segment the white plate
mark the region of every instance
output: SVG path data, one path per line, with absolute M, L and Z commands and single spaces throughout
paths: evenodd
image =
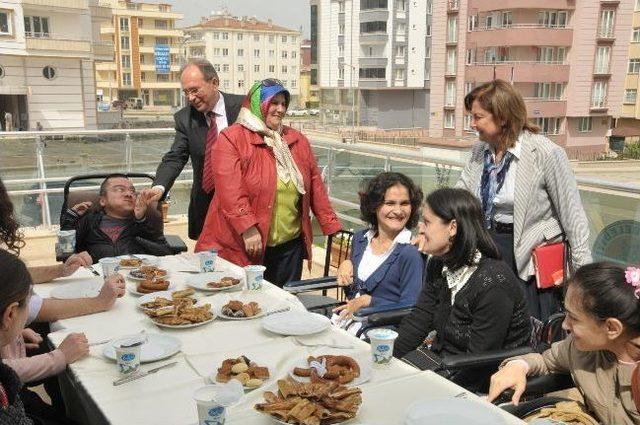
M 483 405 L 484 401 L 450 397 L 446 398 L 442 398 L 435 398 L 428 400 L 414 402 L 407 408 L 403 424 L 406 425 L 418 425 L 430 423 L 445 423 L 451 425 L 457 425 L 476 424 L 480 425 L 499 424 L 506 424 L 504 417 L 500 413 L 498 409 L 490 409 Z
M 165 292 L 169 292 L 169 293 L 176 288 L 176 284 L 172 282 L 170 282 L 169 286 L 166 290 L 160 291 L 155 292 L 147 294 L 148 293 L 142 293 L 137 291 L 137 284 L 128 284 L 126 285 L 127 291 L 134 295 L 138 296 L 151 295 L 158 296 L 157 294 Z
M 357 386 L 362 384 L 370 380 L 372 372 L 372 366 L 371 362 L 363 361 L 350 355 L 357 362 L 360 369 L 360 375 L 352 380 L 352 381 L 343 385 L 350 386 Z M 310 377 L 301 377 L 294 374 L 292 368 L 289 372 L 289 376 L 293 379 L 300 382 L 310 382 Z M 293 367 L 309 368 L 308 363 L 306 359 L 300 359 Z M 332 354 L 335 355 L 343 355 L 341 354 Z M 330 354 L 328 353 L 321 353 L 324 354 Z
M 265 313 L 264 309 L 261 306 L 261 312 L 254 316 L 248 317 L 232 317 L 225 315 L 220 311 L 216 311 L 216 316 L 223 319 L 228 320 L 234 320 L 238 321 L 247 320 L 251 320 L 263 317 Z
M 141 259 L 144 265 L 148 265 L 157 266 L 160 262 L 158 257 L 152 255 L 142 254 L 135 254 L 135 258 L 131 255 L 122 255 L 114 258 L 119 260 L 124 259 L 128 259 L 137 258 Z M 136 266 L 122 266 L 118 264 L 118 269 L 134 269 L 139 268 Z
M 298 336 L 309 335 L 321 332 L 328 328 L 331 324 L 330 319 L 322 315 L 305 311 L 292 310 L 287 312 L 274 314 L 264 317 L 261 322 L 263 328 L 271 332 L 283 335 Z
M 131 272 L 137 269 L 137 268 L 132 270 L 125 276 L 129 279 L 136 281 L 142 281 L 146 280 L 145 278 L 137 277 L 131 274 Z M 166 275 L 161 277 L 162 279 L 166 279 L 170 276 L 170 272 L 166 269 L 163 269 L 168 272 L 167 273 Z
M 362 404 L 361 404 L 358 409 L 356 413 L 354 418 L 347 419 L 343 421 L 339 422 L 332 422 L 333 424 L 338 425 L 348 424 L 354 422 L 352 421 L 356 420 L 361 408 L 362 408 Z M 280 420 L 268 413 L 264 412 L 259 412 L 258 410 L 258 413 L 260 413 L 269 417 L 276 423 L 284 425 L 291 425 L 291 423 Z M 266 401 L 260 401 L 260 403 L 266 403 Z
M 173 336 L 153 333 L 146 334 L 147 339 L 147 340 L 141 347 L 140 361 L 143 363 L 154 362 L 168 358 L 179 352 L 181 348 L 181 341 Z M 103 350 L 103 355 L 108 358 L 115 361 L 116 361 L 114 344 L 117 339 L 107 344 Z M 123 338 L 137 338 L 144 337 L 145 334 L 138 334 L 134 335 L 130 335 Z M 118 340 L 123 339 L 118 337 Z
M 98 296 L 99 292 L 103 285 L 103 280 L 99 276 L 97 279 L 85 280 L 57 286 L 52 289 L 49 296 L 52 298 L 63 299 L 92 298 Z
M 231 290 L 244 287 L 244 277 L 230 271 L 216 271 L 212 272 L 197 274 L 189 276 L 185 282 L 187 285 L 199 290 L 206 291 L 215 292 Z M 237 285 L 221 288 L 215 288 L 207 287 L 207 282 L 218 281 L 224 277 L 230 277 L 239 279 L 240 281 Z
M 216 319 L 215 314 L 211 319 L 203 322 L 197 323 L 193 323 L 182 325 L 172 325 L 160 323 L 156 322 L 152 320 L 153 323 L 157 326 L 166 328 L 177 329 L 186 329 L 196 327 L 210 323 Z

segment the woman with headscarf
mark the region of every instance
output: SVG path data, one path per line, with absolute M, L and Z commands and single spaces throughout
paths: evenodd
M 268 79 L 254 84 L 245 99 L 236 123 L 221 132 L 213 147 L 212 160 L 215 194 L 208 211 L 203 230 L 196 244 L 196 252 L 215 248 L 221 257 L 238 265 L 261 264 L 266 267 L 265 279 L 281 287 L 287 282 L 300 279 L 303 258 L 311 260 L 311 245 L 313 237 L 309 211 L 314 214 L 324 234 L 332 234 L 340 230 L 340 224 L 330 204 L 312 149 L 306 137 L 297 130 L 283 125 L 282 121 L 290 100 L 290 94 L 278 80 Z

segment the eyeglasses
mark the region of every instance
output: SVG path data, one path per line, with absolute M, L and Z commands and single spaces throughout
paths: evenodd
M 182 90 L 182 91 L 186 98 L 187 97 L 192 96 L 190 95 L 197 96 L 202 94 L 202 89 L 200 88 L 192 88 L 190 89 L 186 89 Z

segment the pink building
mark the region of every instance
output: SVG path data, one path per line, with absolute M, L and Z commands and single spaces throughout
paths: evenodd
M 433 20 L 430 137 L 469 137 L 470 118 L 464 111 L 463 100 L 466 93 L 474 87 L 496 77 L 511 81 L 524 97 L 530 118 L 553 140 L 566 148 L 569 155 L 586 157 L 603 152 L 607 145 L 607 137 L 615 119 L 621 115 L 634 5 L 634 0 L 449 0 L 433 3 L 434 15 L 447 18 Z

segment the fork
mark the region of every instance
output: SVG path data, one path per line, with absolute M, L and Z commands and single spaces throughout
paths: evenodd
M 294 337 L 294 341 L 300 345 L 302 346 L 309 347 L 324 347 L 340 349 L 353 349 L 354 347 L 353 345 L 345 344 L 337 344 L 315 343 L 309 343 L 301 341 L 298 337 Z
M 87 265 L 89 266 L 84 266 L 85 269 L 89 271 L 95 276 L 100 276 L 100 273 L 94 269 L 93 265 Z

